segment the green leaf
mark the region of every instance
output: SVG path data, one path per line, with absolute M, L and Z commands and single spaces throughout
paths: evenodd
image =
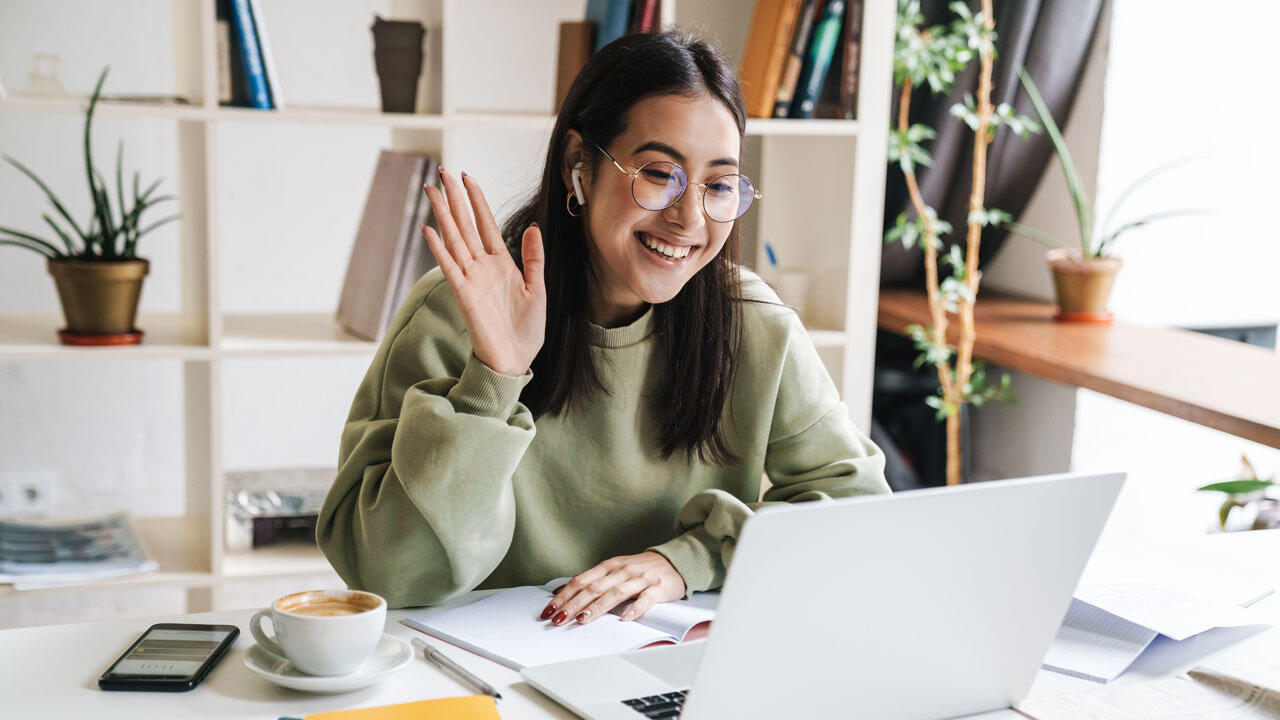
M 56 253 L 51 253 L 38 246 L 33 245 L 28 243 L 16 240 L 9 240 L 0 238 L 0 245 L 10 245 L 26 249 L 48 258 L 58 257 Z
M 95 181 L 95 170 L 92 163 L 91 140 L 91 131 L 92 121 L 103 84 L 109 71 L 109 66 L 104 68 L 98 80 L 91 98 L 86 117 L 83 140 L 86 174 L 91 196 L 94 203 L 94 213 L 104 237 L 110 232 L 112 227 L 101 203 L 99 190 Z
M 1146 183 L 1163 174 L 1179 167 L 1210 157 L 1212 153 L 1200 153 L 1182 157 L 1156 167 L 1140 176 L 1123 190 L 1111 206 L 1099 229 L 1104 230 L 1109 227 L 1117 211 L 1130 196 Z
M 46 224 L 54 230 L 57 235 L 61 238 L 69 256 L 73 256 L 77 254 L 73 247 L 71 239 L 53 220 L 48 214 L 42 214 L 42 218 Z
M 1125 224 L 1114 231 L 1105 235 L 1098 243 L 1099 255 L 1105 255 L 1109 250 L 1111 245 L 1121 234 L 1156 221 L 1181 216 L 1207 215 L 1214 216 L 1221 214 L 1215 211 L 1206 209 L 1182 209 L 1180 210 L 1168 210 L 1151 214 Z
M 73 228 L 83 241 L 88 242 L 85 233 L 81 232 L 74 220 L 65 209 L 47 185 L 27 167 L 12 157 L 4 155 L 4 159 L 37 184 L 45 194 L 47 199 L 59 213 Z
M 1211 491 L 1224 492 L 1230 495 L 1238 495 L 1251 493 L 1266 489 L 1277 484 L 1270 481 L 1249 479 L 1250 480 L 1234 480 L 1210 484 L 1196 489 L 1198 491 Z
M 1089 201 L 1064 139 L 1035 84 L 1020 64 L 1017 71 L 1019 78 L 1040 120 L 1043 124 L 1062 166 L 1075 209 L 1082 240 L 1082 248 L 1087 258 L 1100 255 L 1093 241 L 1091 213 Z
M 1052 237 L 1034 228 L 1011 221 L 1006 221 L 1001 225 L 1011 232 L 1035 241 L 1052 248 L 1064 248 L 1067 247 L 1057 241 Z
M 56 247 L 47 241 L 36 236 L 6 227 L 0 226 L 0 231 L 19 239 L 39 246 L 56 256 L 61 254 Z

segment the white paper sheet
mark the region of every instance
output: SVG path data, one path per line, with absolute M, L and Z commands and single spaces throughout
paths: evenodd
M 1167 720 L 1172 717 L 1181 720 L 1275 720 L 1280 717 L 1280 693 L 1272 686 L 1259 685 L 1252 681 L 1211 668 L 1198 667 L 1186 674 L 1143 683 L 1121 684 L 1094 691 L 1031 699 L 1017 705 L 1015 709 L 1035 720 Z M 1280 677 L 1272 668 L 1261 673 L 1275 679 Z M 1259 674 L 1259 669 L 1253 669 L 1253 674 Z

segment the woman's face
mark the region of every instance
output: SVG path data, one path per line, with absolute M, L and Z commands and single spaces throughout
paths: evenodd
M 654 96 L 635 104 L 627 115 L 624 132 L 604 148 L 630 173 L 649 162 L 662 161 L 678 163 L 688 176 L 689 186 L 679 201 L 663 211 L 642 209 L 632 197 L 632 178 L 619 171 L 607 158 L 602 158 L 591 175 L 584 166 L 582 182 L 587 201 L 584 211 L 590 260 L 598 283 L 591 301 L 592 322 L 608 327 L 627 323 L 647 305 L 672 300 L 686 283 L 722 250 L 733 224 L 711 221 L 703 211 L 701 186 L 696 186 L 722 175 L 738 173 L 740 139 L 734 117 L 721 101 L 705 93 L 693 98 L 675 95 Z

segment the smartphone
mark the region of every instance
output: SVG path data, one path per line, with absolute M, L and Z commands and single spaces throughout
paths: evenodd
M 240 631 L 236 626 L 174 623 L 159 623 L 152 626 L 119 657 L 98 679 L 98 685 L 102 690 L 187 691 L 193 689 L 218 662 L 238 637 Z

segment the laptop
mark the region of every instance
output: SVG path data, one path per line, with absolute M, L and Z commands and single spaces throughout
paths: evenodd
M 1025 698 L 1126 476 L 1118 473 L 1054 475 L 763 508 L 746 521 L 721 593 L 717 616 L 706 640 L 527 668 L 521 672 L 527 682 L 581 717 L 601 720 L 767 718 L 846 718 L 934 720 L 1005 708 Z

